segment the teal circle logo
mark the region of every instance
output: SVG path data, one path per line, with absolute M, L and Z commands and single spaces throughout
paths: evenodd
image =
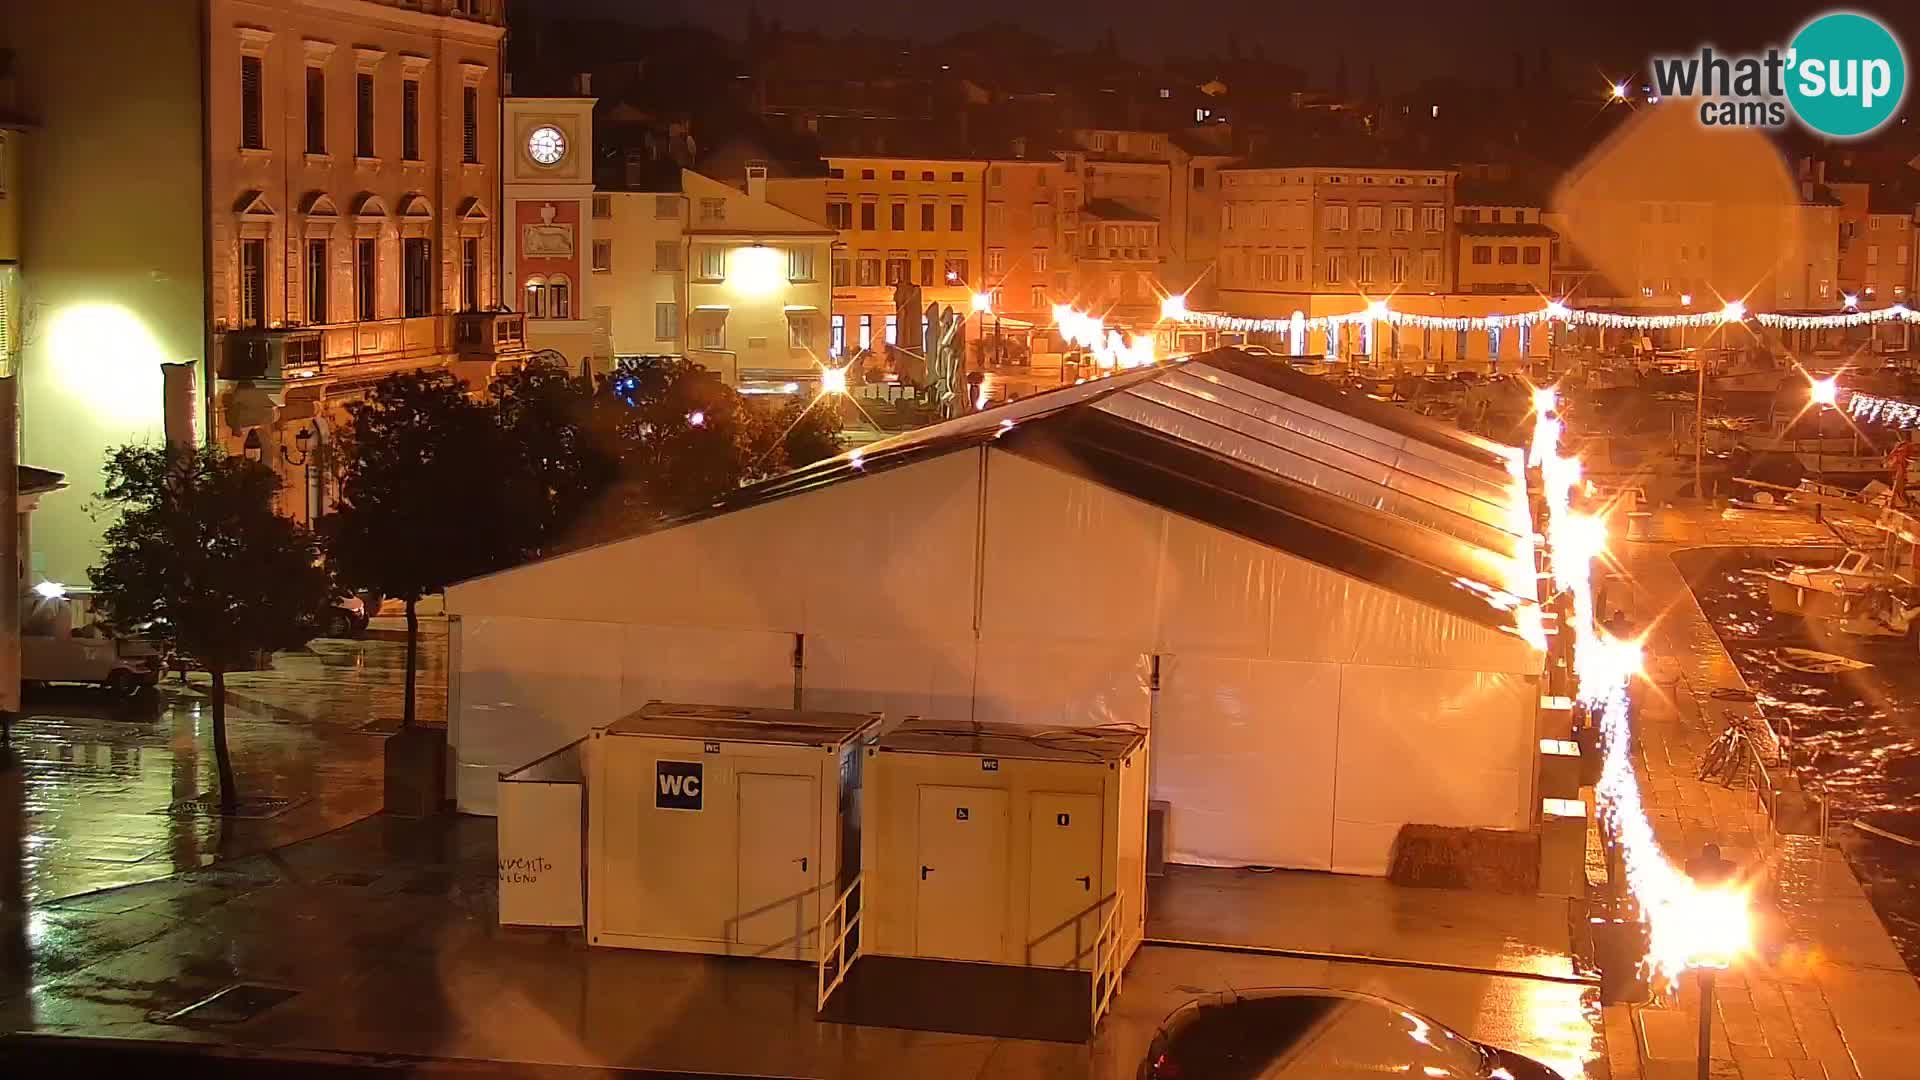
M 1873 132 L 1890 120 L 1903 100 L 1905 88 L 1905 58 L 1899 42 L 1885 26 L 1869 16 L 1848 12 L 1823 14 L 1802 28 L 1790 44 L 1786 94 L 1797 116 L 1815 132 L 1845 139 Z

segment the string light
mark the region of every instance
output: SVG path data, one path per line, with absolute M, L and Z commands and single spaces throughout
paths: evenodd
M 1652 330 L 1713 327 L 1752 320 L 1766 327 L 1780 329 L 1842 329 L 1892 322 L 1920 323 L 1920 314 L 1902 304 L 1866 311 L 1853 309 L 1831 314 L 1751 313 L 1742 301 L 1734 300 L 1713 311 L 1649 315 L 1572 308 L 1557 299 L 1531 311 L 1470 316 L 1436 316 L 1393 310 L 1387 300 L 1371 300 L 1363 310 L 1310 317 L 1253 317 L 1187 310 L 1183 296 L 1163 302 L 1162 317 L 1196 326 L 1237 333 L 1297 334 L 1334 331 L 1343 326 L 1379 322 L 1426 330 L 1483 332 L 1550 322 L 1613 329 Z

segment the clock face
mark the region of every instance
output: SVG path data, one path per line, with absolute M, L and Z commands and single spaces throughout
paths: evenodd
M 566 152 L 566 136 L 558 129 L 550 125 L 543 125 L 533 130 L 529 135 L 527 144 L 529 156 L 538 164 L 550 166 L 559 162 Z

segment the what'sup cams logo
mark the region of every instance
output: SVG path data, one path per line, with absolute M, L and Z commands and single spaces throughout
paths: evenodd
M 1662 56 L 1651 58 L 1654 87 L 1660 97 L 1697 99 L 1700 124 L 1712 127 L 1782 127 L 1791 113 L 1814 132 L 1834 138 L 1853 138 L 1873 133 L 1891 120 L 1904 100 L 1906 68 L 1902 45 L 1886 27 L 1873 17 L 1852 12 L 1829 12 L 1805 24 L 1785 49 L 1771 47 L 1761 54 L 1723 55 L 1706 46 L 1695 55 Z

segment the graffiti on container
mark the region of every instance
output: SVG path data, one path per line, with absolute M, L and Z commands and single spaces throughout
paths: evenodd
M 544 858 L 533 856 L 528 857 L 500 858 L 499 863 L 499 882 L 503 884 L 536 884 L 544 873 L 553 869 L 553 864 Z

